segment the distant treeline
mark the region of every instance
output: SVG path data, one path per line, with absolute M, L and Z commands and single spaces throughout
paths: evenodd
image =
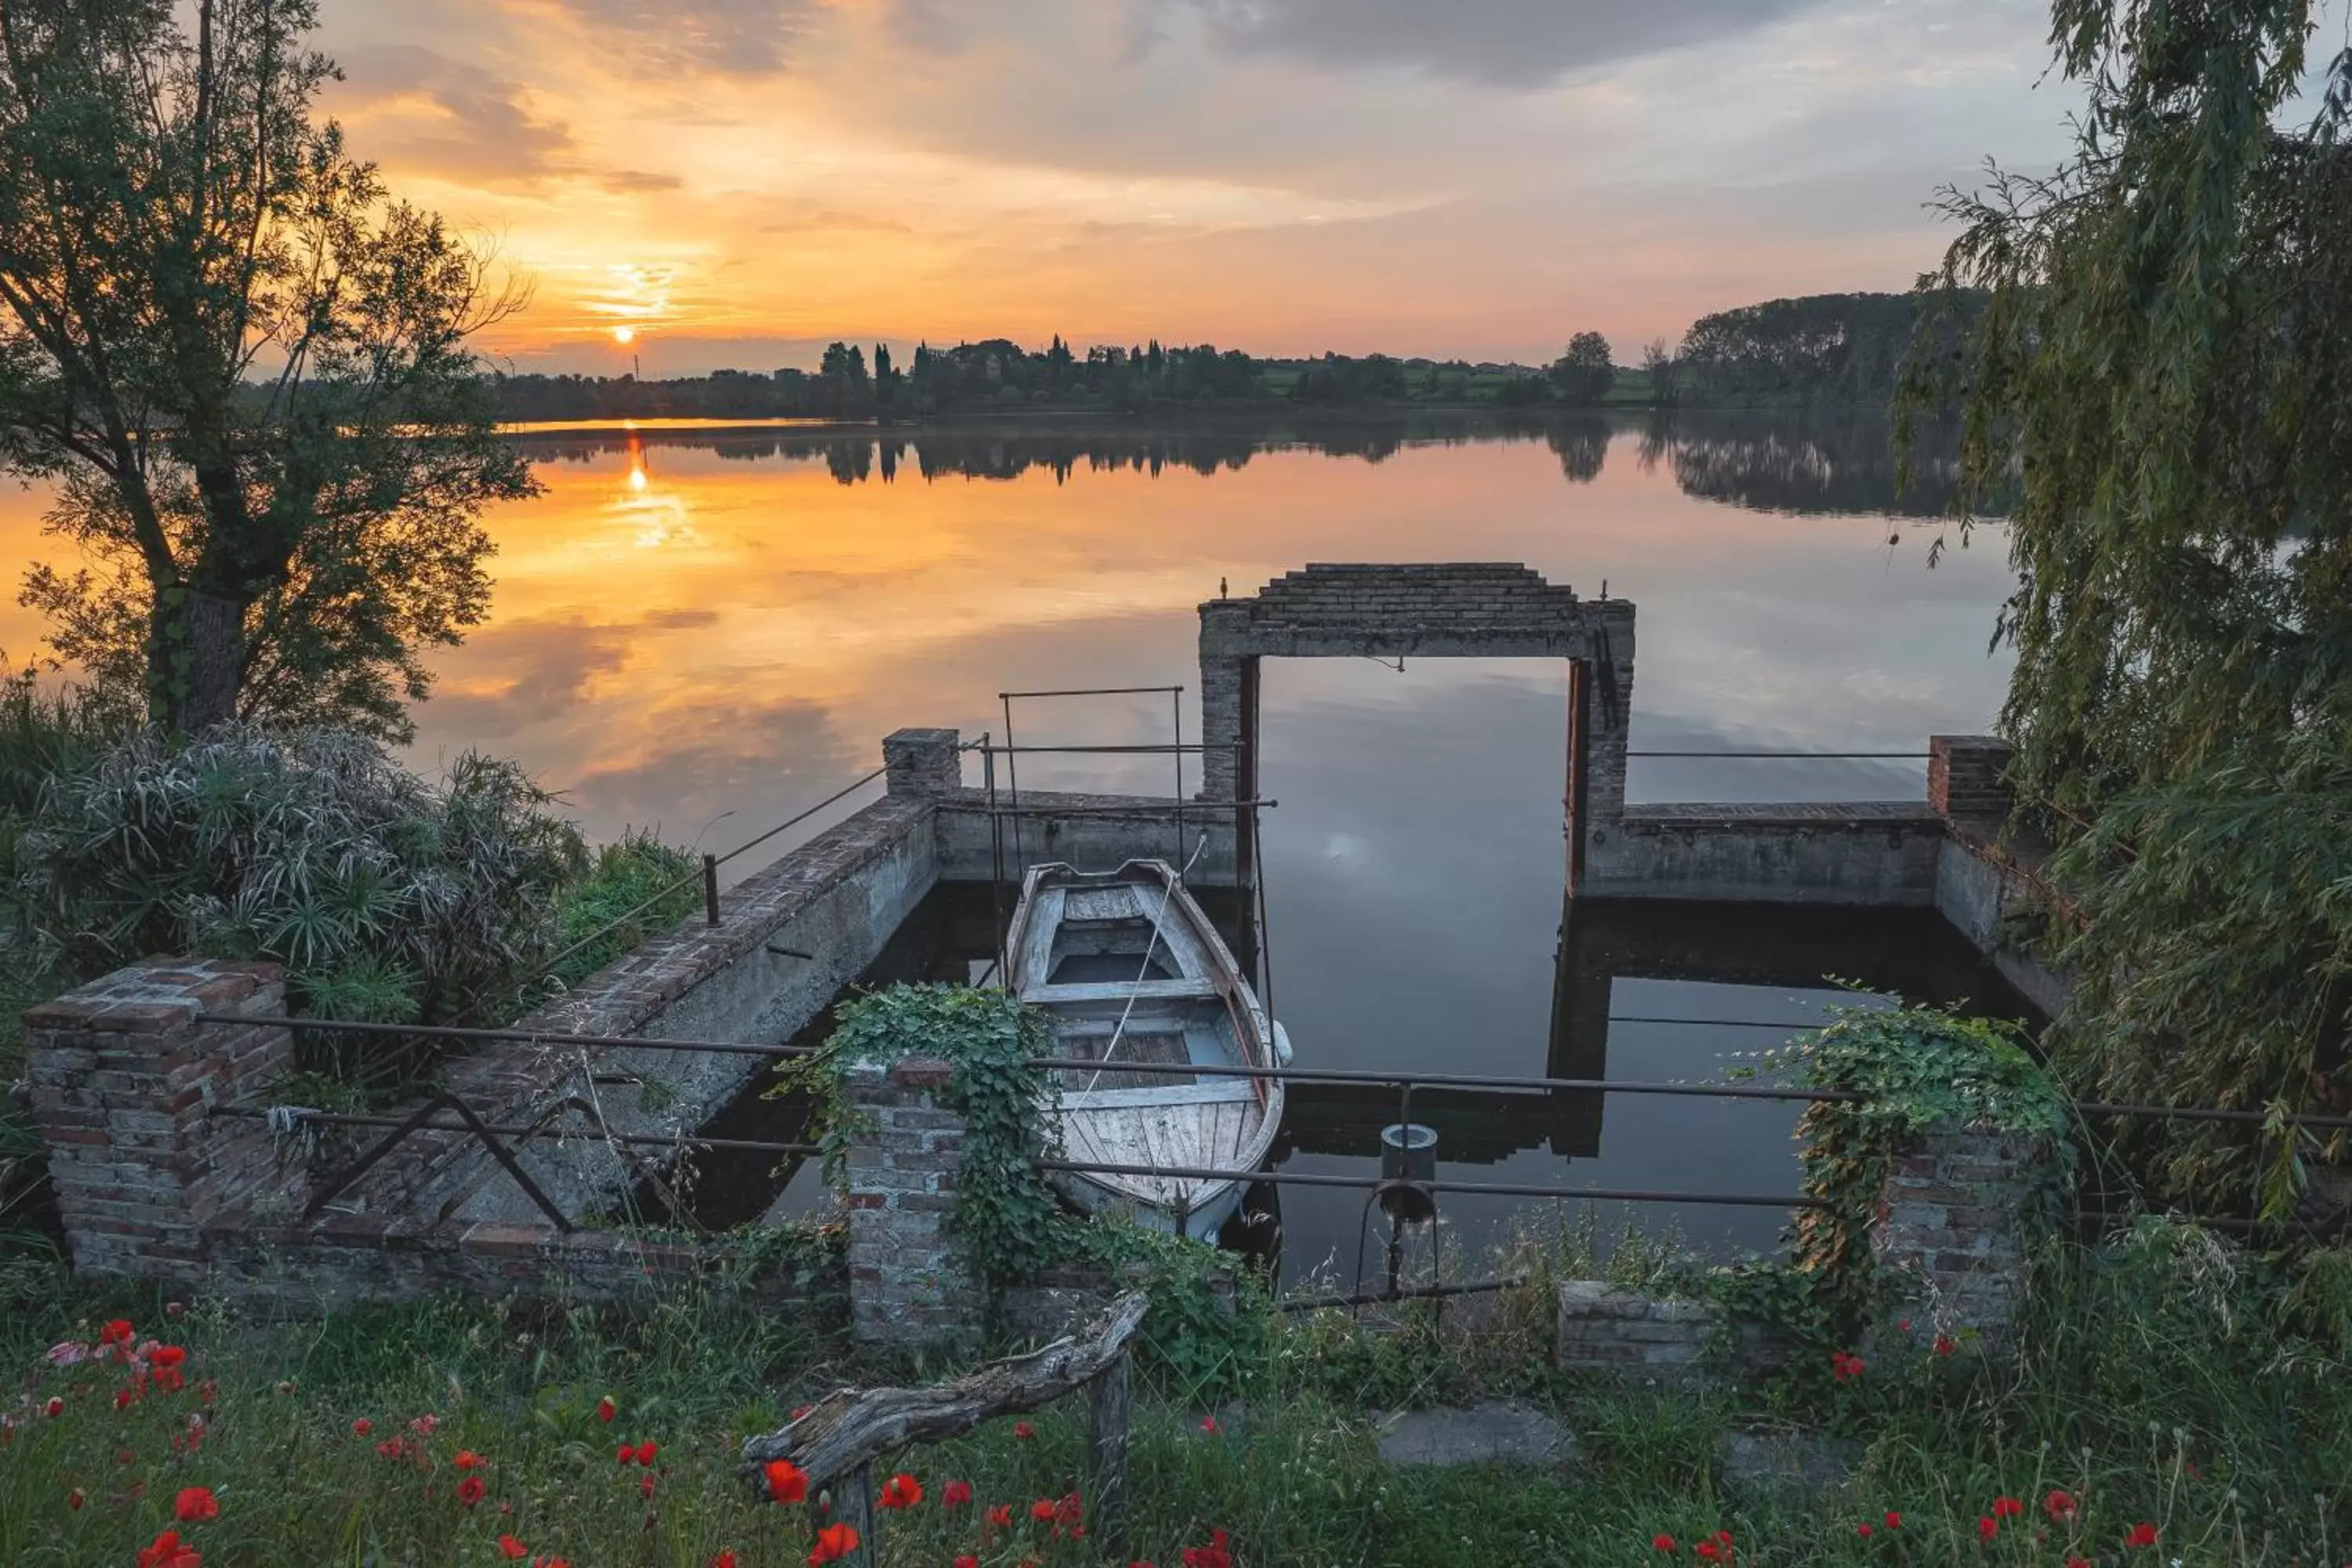
M 1077 473 L 1238 470 L 1266 452 L 1304 449 L 1378 463 L 1406 447 L 1503 439 L 1537 441 L 1549 446 L 1572 485 L 1595 481 L 1612 455 L 1648 471 L 1664 466 L 1684 493 L 1747 509 L 1795 513 L 1860 513 L 1929 517 L 1947 513 L 1953 498 L 1957 435 L 1948 426 L 1922 426 L 1907 484 L 1899 484 L 1887 421 L 1880 416 L 1660 414 L 1631 422 L 1590 413 L 1451 415 L 1404 411 L 1391 416 L 1307 414 L 1240 426 L 1185 430 L 1098 425 L 1087 428 L 1011 429 L 951 425 L 879 434 L 674 433 L 647 437 L 548 435 L 528 437 L 525 451 L 537 461 L 584 461 L 629 451 L 658 473 L 665 447 L 707 450 L 724 460 L 820 462 L 841 485 L 956 479 L 1006 481 L 1040 469 L 1065 482 Z
M 1644 346 L 1638 368 L 1617 366 L 1609 342 L 1597 332 L 1577 332 L 1549 366 L 1328 353 L 1317 359 L 1266 359 L 1211 345 L 1096 345 L 1078 354 L 1058 334 L 1040 352 L 999 338 L 942 349 L 921 344 L 903 367 L 885 345 L 831 344 L 816 370 L 720 371 L 708 376 L 666 380 L 521 374 L 499 379 L 505 414 L 513 422 L 622 418 L 814 418 L 889 421 L 1042 407 L 1141 414 L 1158 407 L 1259 409 L 1307 405 L 1488 405 L 1505 408 L 1639 406 L 1887 406 L 1923 306 L 1916 295 L 1845 294 L 1777 300 L 1717 313 L 1696 321 L 1678 346 L 1659 340 Z

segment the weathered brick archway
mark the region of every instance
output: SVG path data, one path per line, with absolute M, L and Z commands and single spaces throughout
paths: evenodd
M 1312 564 L 1277 578 L 1255 595 L 1201 604 L 1200 660 L 1205 755 L 1203 800 L 1237 802 L 1256 797 L 1259 661 L 1267 657 L 1558 658 L 1570 662 L 1566 807 L 1571 888 L 1579 879 L 1588 843 L 1623 816 L 1627 725 L 1633 667 L 1635 607 L 1630 601 L 1580 599 L 1571 587 L 1549 584 L 1523 563 Z

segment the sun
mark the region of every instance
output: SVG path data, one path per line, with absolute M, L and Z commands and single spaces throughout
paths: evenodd
M 623 346 L 627 346 L 635 341 L 637 332 L 634 326 L 625 324 L 614 327 L 611 331 L 611 335 L 616 343 Z

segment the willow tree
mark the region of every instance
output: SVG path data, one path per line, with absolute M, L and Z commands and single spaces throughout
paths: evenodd
M 528 468 L 496 437 L 494 406 L 467 336 L 521 302 L 493 281 L 491 258 L 427 214 L 389 199 L 373 166 L 348 155 L 339 128 L 312 112 L 333 66 L 303 44 L 317 19 L 311 0 L 0 0 L 0 465 L 56 483 L 52 528 L 82 547 L 75 570 L 36 569 L 25 597 L 53 616 L 52 647 L 99 681 L 142 694 L 152 718 L 189 731 L 232 717 L 339 721 L 396 737 L 407 730 L 404 703 L 425 694 L 424 648 L 456 640 L 488 605 L 483 506 L 530 491 Z
M 2021 582 L 2000 623 L 2018 658 L 2004 715 L 2024 811 L 2059 844 L 2053 872 L 2080 898 L 2058 937 L 2081 988 L 2052 1040 L 2080 1085 L 2116 1098 L 2250 1109 L 2342 1110 L 2352 1097 L 2346 1047 L 2352 950 L 2352 156 L 2344 141 L 2352 63 L 2309 53 L 2317 7 L 2305 0 L 2054 0 L 2053 39 L 2060 68 L 2087 96 L 2072 159 L 2047 178 L 1993 173 L 1985 190 L 1945 195 L 1963 230 L 1925 289 L 1990 291 L 1959 353 L 1915 353 L 1906 403 L 1912 411 L 1956 398 L 1963 413 L 1963 477 L 1977 497 L 2016 478 L 2009 541 Z M 2179 1192 L 2244 1175 L 2251 1140 L 2183 1132 L 2163 1143 L 2156 1167 Z M 2303 1167 L 2284 1157 L 2262 1167 L 2292 1179 Z M 2267 1187 L 2273 1205 L 2293 1196 L 2291 1179 Z

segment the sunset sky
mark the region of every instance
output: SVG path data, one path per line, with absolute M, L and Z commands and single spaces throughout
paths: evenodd
M 485 346 L 517 369 L 625 373 L 634 350 L 648 375 L 813 363 L 824 340 L 966 339 L 1210 342 L 1264 353 L 1370 353 L 1548 361 L 1576 329 L 1605 331 L 1624 361 L 1710 310 L 1783 294 L 1905 287 L 1938 256 L 1947 230 L 1925 205 L 1942 182 L 1973 180 L 1984 156 L 2040 167 L 2061 153 L 2074 89 L 2045 79 L 2047 0 L 323 0 L 322 44 L 345 68 L 327 104 L 401 193 L 484 231 L 535 285 L 534 305 Z

